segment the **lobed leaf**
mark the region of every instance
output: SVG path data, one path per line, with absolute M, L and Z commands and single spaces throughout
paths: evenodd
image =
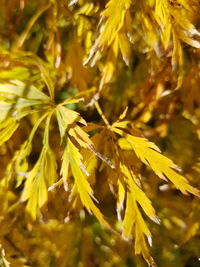
M 138 137 L 133 136 L 129 134 L 125 134 L 120 130 L 114 130 L 121 135 L 125 135 L 125 137 L 120 138 L 119 141 L 119 145 L 122 149 L 127 150 L 133 150 L 143 163 L 150 166 L 152 169 L 160 178 L 165 179 L 166 176 L 175 186 L 175 187 L 181 191 L 185 194 L 188 192 L 193 194 L 199 196 L 199 190 L 195 188 L 188 184 L 187 180 L 181 175 L 174 170 L 178 168 L 177 167 L 171 160 L 161 154 L 160 151 L 156 145 L 144 138 Z

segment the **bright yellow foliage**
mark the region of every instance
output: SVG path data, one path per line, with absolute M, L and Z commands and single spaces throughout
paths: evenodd
M 199 232 L 199 192 L 200 170 L 199 164 L 200 110 L 199 85 L 200 81 L 200 12 L 200 2 L 193 0 L 107 0 L 103 1 L 75 0 L 12 1 L 0 1 L 0 155 L 1 159 L 0 174 L 0 266 L 37 266 L 82 267 L 99 266 L 144 266 L 143 259 L 134 255 L 141 254 L 149 266 L 156 266 L 156 262 L 161 266 L 187 266 L 191 259 L 197 261 L 199 253 L 192 241 L 197 239 Z M 181 249 L 189 243 L 191 247 Z

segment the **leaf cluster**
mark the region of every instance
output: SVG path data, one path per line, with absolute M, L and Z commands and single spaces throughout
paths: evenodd
M 2 204 L 0 215 L 0 241 L 6 252 L 6 257 L 2 247 L 0 260 L 4 266 L 38 266 L 143 266 L 141 259 L 133 255 L 141 254 L 150 266 L 157 266 L 148 248 L 152 245 L 152 235 L 155 242 L 152 251 L 154 258 L 165 267 L 178 262 L 180 266 L 192 258 L 197 259 L 198 252 L 192 242 L 183 258 L 179 254 L 182 248 L 198 237 L 199 231 L 198 183 L 200 178 L 199 157 L 200 118 L 199 107 L 199 63 L 200 33 L 198 29 L 199 23 L 199 2 L 194 0 L 155 0 L 141 1 L 127 0 L 91 1 L 87 0 L 67 1 L 41 1 L 5 1 L 0 8 L 0 155 L 2 163 L 0 167 L 0 197 Z

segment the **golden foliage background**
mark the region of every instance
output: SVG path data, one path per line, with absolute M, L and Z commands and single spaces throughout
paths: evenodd
M 199 205 L 200 159 L 200 99 L 199 95 L 200 71 L 200 3 L 196 0 L 111 0 L 107 1 L 85 0 L 6 0 L 0 0 L 0 191 L 1 208 L 0 213 L 0 266 L 34 266 L 84 267 L 103 266 L 161 266 L 199 266 L 200 249 L 199 234 L 200 209 Z

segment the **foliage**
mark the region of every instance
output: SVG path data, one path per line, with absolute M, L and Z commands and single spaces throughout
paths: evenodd
M 142 255 L 148 265 L 155 266 L 156 262 L 161 266 L 191 266 L 192 262 L 198 266 L 199 248 L 199 193 L 200 169 L 199 165 L 200 111 L 199 85 L 200 81 L 200 45 L 199 16 L 200 2 L 195 0 L 150 0 L 146 1 L 117 0 L 100 1 L 90 0 L 36 0 L 9 0 L 0 2 L 0 145 L 1 166 L 0 195 L 1 203 L 0 220 L 1 266 L 145 266 L 145 263 L 138 254 Z

